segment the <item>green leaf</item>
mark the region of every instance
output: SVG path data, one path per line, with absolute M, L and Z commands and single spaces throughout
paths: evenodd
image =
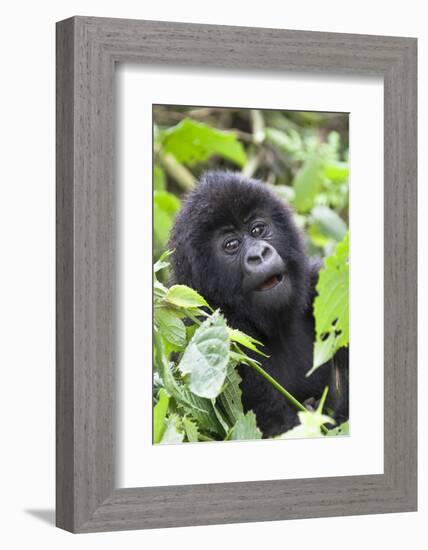
M 303 213 L 308 211 L 312 208 L 315 198 L 323 183 L 324 176 L 323 172 L 324 162 L 324 156 L 316 151 L 315 153 L 311 154 L 297 173 L 293 181 L 293 185 L 295 192 L 294 206 L 299 212 Z
M 193 164 L 206 161 L 213 155 L 219 155 L 242 167 L 246 162 L 246 155 L 243 147 L 233 132 L 228 132 L 217 130 L 205 124 L 188 119 L 183 119 L 179 124 L 162 132 L 161 138 L 164 154 L 171 153 L 176 159 L 176 160 L 185 164 Z
M 182 443 L 185 435 L 181 428 L 180 424 L 180 420 L 178 416 L 174 414 L 165 420 L 166 427 L 162 437 L 159 443 L 162 444 L 173 444 Z
M 178 402 L 178 407 L 184 414 L 189 414 L 196 422 L 200 429 L 216 435 L 221 439 L 223 439 L 228 431 L 227 426 L 225 429 L 223 420 L 219 421 L 219 413 L 213 400 L 199 397 L 183 386 L 181 386 L 181 393 L 182 399 Z
M 154 234 L 161 246 L 168 241 L 170 232 L 172 227 L 175 216 L 180 207 L 180 200 L 174 195 L 166 191 L 156 191 L 155 189 L 153 196 L 153 213 L 154 219 L 153 224 Z
M 339 436 L 348 436 L 349 434 L 349 421 L 346 422 L 332 429 L 328 430 L 327 435 L 328 436 L 332 437 Z
M 157 205 L 171 217 L 175 215 L 180 208 L 181 202 L 175 195 L 166 191 L 160 191 L 154 190 L 153 196 L 154 204 Z
M 196 331 L 189 343 L 178 366 L 179 370 L 185 375 L 189 375 L 189 389 L 195 394 L 201 397 L 210 398 L 215 398 L 221 391 L 226 375 L 226 371 L 230 355 L 230 341 L 226 323 L 223 316 L 217 312 L 201 324 Z
M 170 397 L 165 389 L 161 388 L 159 392 L 159 396 L 158 401 L 153 410 L 153 439 L 155 444 L 159 443 L 161 440 L 166 428 L 165 419 L 168 409 Z
M 229 427 L 223 415 L 219 409 L 216 405 L 216 400 L 213 398 L 211 401 L 213 408 L 214 413 L 215 413 L 217 420 L 222 427 L 223 429 L 225 434 L 227 434 L 229 430 Z
M 184 429 L 188 440 L 190 442 L 198 442 L 199 438 L 199 434 L 197 424 L 189 418 L 185 416 L 182 420 Z
M 183 415 L 190 414 L 195 420 L 200 428 L 212 433 L 217 434 L 222 440 L 228 432 L 218 420 L 212 401 L 208 399 L 201 398 L 194 394 L 185 387 L 181 380 L 177 379 L 174 374 L 175 365 L 167 360 L 165 356 L 163 342 L 159 335 L 156 332 L 154 336 L 155 348 L 155 361 L 159 376 L 165 388 L 171 396 L 176 401 L 177 407 Z
M 337 245 L 334 254 L 325 260 L 325 264 L 320 272 L 316 289 L 318 294 L 314 302 L 314 310 L 316 337 L 314 348 L 313 368 L 306 374 L 308 376 L 332 357 L 340 347 L 347 346 L 349 341 L 349 266 L 348 262 L 349 250 L 349 233 L 346 233 L 344 239 Z
M 176 313 L 164 307 L 155 307 L 155 321 L 163 338 L 175 346 L 182 347 L 186 344 L 186 327 Z
M 154 273 L 156 273 L 162 269 L 169 267 L 169 262 L 165 261 L 173 252 L 174 251 L 168 250 L 162 254 L 158 260 L 154 265 L 153 270 L 154 268 Z
M 253 440 L 262 438 L 262 434 L 257 425 L 256 421 L 256 417 L 253 411 L 249 411 L 244 415 L 242 414 L 232 429 L 230 438 L 233 440 Z
M 153 284 L 153 289 L 156 301 L 157 300 L 162 300 L 165 296 L 167 292 L 168 289 L 159 281 L 155 278 Z
M 326 423 L 330 423 L 334 424 L 335 420 L 328 416 L 315 411 L 299 411 L 298 416 L 301 424 L 277 437 L 279 439 L 309 438 L 314 437 L 323 437 L 324 435 L 321 430 L 321 426 Z
M 231 340 L 240 344 L 251 350 L 256 352 L 263 356 L 268 357 L 267 355 L 260 351 L 257 347 L 257 345 L 263 346 L 263 344 L 259 341 L 241 331 L 237 329 L 232 329 L 228 327 L 229 336 Z
M 324 169 L 324 173 L 327 178 L 331 181 L 335 183 L 340 183 L 348 181 L 349 175 L 349 168 L 348 163 L 344 162 L 334 161 L 326 163 Z
M 154 232 L 154 236 L 156 240 L 156 246 L 159 248 L 165 245 L 168 240 L 169 236 L 172 226 L 173 222 L 170 216 L 164 211 L 160 209 L 158 205 L 154 204 L 153 209 L 153 213 L 155 221 L 153 228 Z
M 165 174 L 162 168 L 157 164 L 154 165 L 153 175 L 153 179 L 154 183 L 153 184 L 155 190 L 160 191 L 164 191 L 166 188 L 166 179 Z
M 278 437 L 279 439 L 320 437 L 325 435 L 322 431 L 322 426 L 327 423 L 335 425 L 335 420 L 322 412 L 328 391 L 328 387 L 326 387 L 320 400 L 320 403 L 315 411 L 299 411 L 298 416 L 301 424 L 290 430 Z
M 311 215 L 315 222 L 319 232 L 324 235 L 337 241 L 342 240 L 347 230 L 347 225 L 337 213 L 326 206 L 316 206 L 311 210 Z
M 331 243 L 331 239 L 323 233 L 321 231 L 318 223 L 312 223 L 307 230 L 307 234 L 310 239 L 311 243 L 316 247 L 323 249 Z M 315 255 L 314 253 L 310 255 Z
M 205 306 L 210 307 L 206 301 L 198 292 L 191 288 L 184 285 L 173 285 L 168 291 L 165 297 L 166 301 L 178 307 L 185 308 L 196 308 Z
M 241 378 L 238 373 L 236 368 L 230 364 L 228 366 L 224 388 L 220 395 L 217 398 L 217 402 L 220 408 L 224 413 L 230 425 L 234 425 L 243 413 L 242 398 L 242 392 L 240 388 Z

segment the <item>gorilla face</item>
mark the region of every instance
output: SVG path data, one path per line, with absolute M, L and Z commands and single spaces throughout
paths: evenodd
M 240 294 L 255 307 L 269 307 L 276 309 L 283 307 L 290 298 L 292 290 L 292 282 L 287 272 L 286 263 L 286 258 L 282 258 L 277 249 L 279 244 L 275 238 L 277 231 L 272 222 L 266 215 L 253 213 L 249 219 L 244 220 L 236 226 L 223 227 L 218 230 L 212 238 L 217 273 L 228 271 L 228 278 L 240 281 Z
M 172 265 L 175 282 L 188 285 L 201 293 L 212 306 L 222 309 L 228 319 L 235 322 L 248 321 L 262 332 L 273 332 L 276 324 L 299 314 L 307 306 L 309 299 L 309 269 L 300 234 L 295 225 L 290 209 L 261 182 L 244 178 L 239 174 L 224 172 L 210 172 L 203 175 L 199 184 L 187 197 L 174 225 L 169 246 L 176 251 L 172 256 Z

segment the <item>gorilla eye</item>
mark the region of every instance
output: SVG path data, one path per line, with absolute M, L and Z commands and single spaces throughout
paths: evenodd
M 266 227 L 266 225 L 262 223 L 257 223 L 251 230 L 251 235 L 255 238 L 260 237 L 263 233 Z
M 230 239 L 225 242 L 223 246 L 224 246 L 224 250 L 229 253 L 233 253 L 237 251 L 239 247 L 240 243 L 241 242 L 237 239 Z

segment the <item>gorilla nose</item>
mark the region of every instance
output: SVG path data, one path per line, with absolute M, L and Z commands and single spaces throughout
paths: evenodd
M 262 265 L 272 259 L 274 251 L 270 245 L 265 242 L 255 242 L 248 251 L 245 257 L 244 262 L 246 267 L 252 270 Z
M 285 265 L 283 260 L 274 247 L 265 241 L 253 241 L 248 248 L 243 258 L 243 288 L 244 292 L 250 291 L 270 289 L 282 280 L 285 270 Z

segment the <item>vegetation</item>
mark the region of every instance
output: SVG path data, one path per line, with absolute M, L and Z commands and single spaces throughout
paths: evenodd
M 241 401 L 240 378 L 235 367 L 240 363 L 254 369 L 268 380 L 299 413 L 300 425 L 279 437 L 304 437 L 348 434 L 348 424 L 327 431 L 325 424 L 334 422 L 323 411 L 327 388 L 316 410 L 308 410 L 263 370 L 263 344 L 229 325 L 220 311 L 215 311 L 195 290 L 182 285 L 168 286 L 168 238 L 175 216 L 180 208 L 183 194 L 194 186 L 202 170 L 219 168 L 241 171 L 246 177 L 257 177 L 294 208 L 296 221 L 304 233 L 309 254 L 326 258 L 319 279 L 314 307 L 316 330 L 313 367 L 307 376 L 333 356 L 340 347 L 348 345 L 348 281 L 349 277 L 348 256 L 348 116 L 340 114 L 156 106 L 154 110 L 154 336 L 153 437 L 155 443 L 168 443 L 262 438 L 253 412 L 244 414 Z M 258 360 L 248 357 L 248 349 L 257 354 Z

